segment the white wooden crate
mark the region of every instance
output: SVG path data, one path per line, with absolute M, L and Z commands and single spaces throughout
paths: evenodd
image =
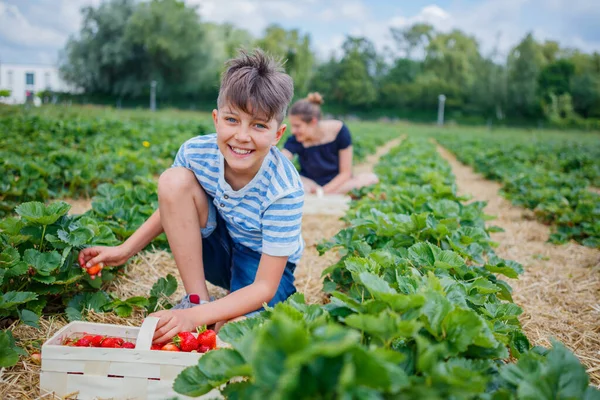
M 173 381 L 181 371 L 189 366 L 196 365 L 203 353 L 174 352 L 150 350 L 153 335 L 159 319 L 155 317 L 147 317 L 141 327 L 136 327 L 84 322 L 73 322 L 64 327 L 43 344 L 40 383 L 40 396 L 53 392 L 56 396 L 83 399 L 152 399 L 161 400 L 175 397 L 185 399 L 189 397 L 178 394 L 172 389 Z M 135 341 L 136 349 L 78 347 L 62 345 L 63 339 L 84 333 L 120 337 L 129 341 Z M 218 391 L 214 390 L 197 399 L 218 399 L 223 398 Z M 217 338 L 218 348 L 228 346 Z

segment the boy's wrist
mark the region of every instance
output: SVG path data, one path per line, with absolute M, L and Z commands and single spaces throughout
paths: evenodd
M 135 249 L 132 247 L 128 240 L 127 240 L 120 245 L 119 246 L 126 255 L 128 259 L 135 255 L 136 253 Z

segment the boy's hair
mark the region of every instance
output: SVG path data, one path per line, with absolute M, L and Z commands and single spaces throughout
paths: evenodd
M 293 79 L 285 73 L 281 61 L 273 58 L 257 48 L 251 54 L 241 49 L 239 56 L 225 63 L 228 67 L 222 76 L 217 104 L 219 108 L 229 104 L 245 113 L 259 116 L 267 121 L 274 117 L 280 125 L 286 114 L 287 107 L 293 96 Z
M 317 92 L 313 92 L 308 94 L 306 98 L 300 100 L 293 104 L 290 110 L 290 115 L 300 116 L 301 120 L 307 123 L 311 122 L 315 118 L 320 121 L 321 117 L 321 109 L 320 105 L 323 104 L 323 99 L 321 95 Z

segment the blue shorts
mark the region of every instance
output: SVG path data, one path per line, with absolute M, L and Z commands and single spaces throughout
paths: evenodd
M 209 210 L 206 228 L 202 228 L 203 263 L 206 280 L 214 285 L 221 287 L 232 292 L 254 283 L 260 260 L 261 254 L 233 241 L 229 234 L 224 221 L 214 205 L 212 197 L 208 196 Z M 285 269 L 276 294 L 267 304 L 271 306 L 286 299 L 296 292 L 294 284 L 294 272 L 296 264 L 288 262 Z M 265 309 L 262 307 L 251 314 Z

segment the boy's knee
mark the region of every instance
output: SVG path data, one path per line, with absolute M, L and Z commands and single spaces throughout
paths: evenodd
M 187 169 L 179 167 L 174 168 L 169 168 L 160 175 L 158 182 L 158 191 L 159 197 L 170 197 L 182 193 L 186 193 L 190 194 L 200 186 L 193 172 Z

